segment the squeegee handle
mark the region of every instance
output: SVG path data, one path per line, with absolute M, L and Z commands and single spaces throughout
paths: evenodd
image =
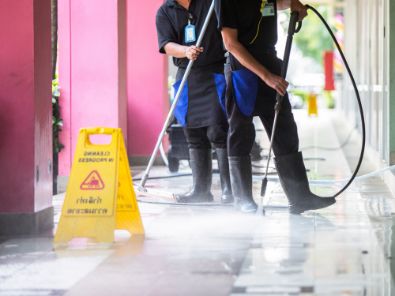
M 157 140 L 157 142 L 150 159 L 148 165 L 142 178 L 140 184 L 140 188 L 144 188 L 144 187 L 149 175 L 149 173 L 153 165 L 160 146 L 167 129 L 171 122 L 173 118 L 174 112 L 184 87 L 190 74 L 194 61 L 190 60 L 187 67 L 175 97 L 160 134 Z M 204 23 L 195 46 L 200 47 L 212 15 L 213 15 L 215 3 L 215 0 L 213 0 L 210 7 Z

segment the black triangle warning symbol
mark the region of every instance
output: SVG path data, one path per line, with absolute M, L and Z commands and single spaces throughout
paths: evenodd
M 82 190 L 103 190 L 105 187 L 105 185 L 99 173 L 95 170 L 89 174 L 85 180 L 81 183 L 80 188 Z

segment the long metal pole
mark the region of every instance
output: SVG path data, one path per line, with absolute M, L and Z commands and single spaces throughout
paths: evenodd
M 190 60 L 187 67 L 182 80 L 175 97 L 167 117 L 160 134 L 158 138 L 157 142 L 152 154 L 147 167 L 142 178 L 138 189 L 146 192 L 145 184 L 148 179 L 150 171 L 153 165 L 160 146 L 167 129 L 173 118 L 174 112 L 182 92 L 186 82 L 190 74 L 194 61 Z M 213 15 L 214 9 L 215 0 L 213 0 L 210 7 L 204 23 L 196 44 L 197 47 L 200 47 L 212 15 Z
M 298 15 L 293 13 L 291 17 L 288 33 L 288 36 L 284 53 L 282 69 L 281 76 L 284 80 L 286 78 L 289 61 L 290 54 L 292 46 L 293 37 L 295 30 Z M 272 130 L 270 142 L 269 155 L 267 162 L 265 176 L 267 176 L 268 172 L 269 163 L 271 158 L 273 141 L 274 141 L 274 137 L 277 125 L 278 114 L 279 114 L 283 100 L 283 96 L 277 93 L 276 98 L 275 112 L 275 116 L 273 125 Z
M 294 33 L 300 31 L 301 22 L 297 29 L 298 16 L 298 12 L 292 12 L 290 22 L 288 29 L 288 35 L 285 48 L 281 73 L 281 77 L 285 79 L 287 74 L 289 59 L 292 47 L 293 37 Z M 275 134 L 277 127 L 278 118 L 280 110 L 281 110 L 282 104 L 284 97 L 277 93 L 276 97 L 275 114 L 271 135 L 270 142 L 269 153 L 266 166 L 264 178 L 262 182 L 261 195 L 263 198 L 265 195 L 267 183 L 267 178 L 270 160 L 271 160 L 272 150 Z M 264 202 L 262 201 L 262 207 Z

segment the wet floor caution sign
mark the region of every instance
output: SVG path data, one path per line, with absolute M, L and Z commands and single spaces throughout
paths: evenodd
M 314 93 L 310 93 L 308 97 L 308 114 L 309 116 L 313 115 L 318 116 L 318 112 L 317 95 Z
M 128 230 L 132 235 L 144 235 L 144 230 L 134 190 L 124 141 L 121 129 L 115 128 L 96 128 L 92 129 L 81 129 L 78 141 L 61 216 L 54 239 L 54 243 L 65 243 L 74 238 L 81 237 L 93 238 L 98 242 L 112 242 L 114 238 L 114 229 Z M 110 138 L 109 144 L 92 144 L 92 138 L 103 136 Z

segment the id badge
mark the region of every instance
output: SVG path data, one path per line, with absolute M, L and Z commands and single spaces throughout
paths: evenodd
M 266 4 L 261 11 L 262 12 L 262 16 L 265 17 L 275 16 L 275 8 L 274 3 L 266 3 Z
M 196 30 L 195 25 L 189 24 L 185 27 L 184 34 L 185 38 L 185 42 L 186 44 L 195 42 L 196 40 Z

